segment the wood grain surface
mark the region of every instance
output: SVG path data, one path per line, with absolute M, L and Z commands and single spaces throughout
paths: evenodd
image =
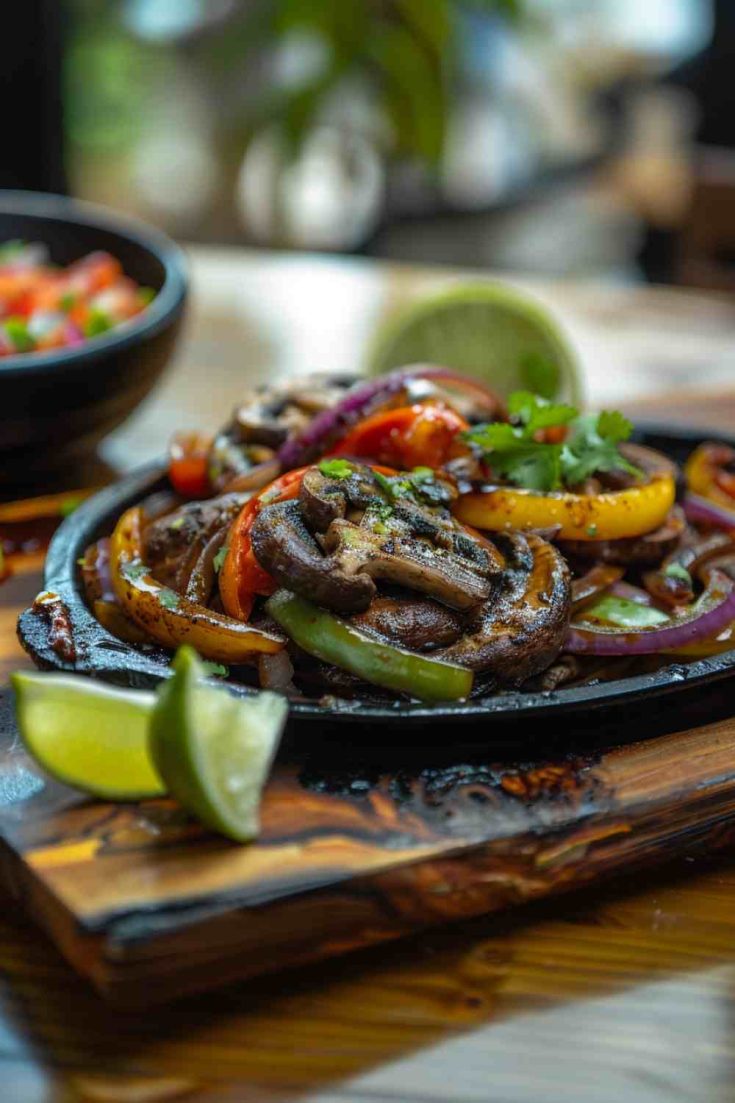
M 487 917 L 455 922 L 431 932 L 238 984 L 148 1012 L 121 1012 L 103 1003 L 9 899 L 0 917 L 0 1099 L 15 1103 L 140 1103 L 183 1099 L 201 1103 L 304 1100 L 314 1103 L 559 1103 L 708 1103 L 732 1100 L 735 1071 L 735 865 L 726 847 L 717 858 L 692 840 L 693 851 L 654 872 L 623 874 L 601 888 L 589 887 Z M 257 258 L 233 254 L 226 264 L 195 256 L 197 282 L 213 299 L 237 287 L 249 309 L 201 304 L 184 360 L 150 405 L 110 442 L 109 454 L 129 466 L 156 453 L 170 424 L 193 423 L 196 410 L 214 420 L 235 401 L 244 351 L 285 370 L 312 367 L 315 352 L 338 357 L 340 342 L 319 341 L 320 318 L 311 297 L 312 325 L 302 348 L 268 338 L 272 328 L 253 326 L 260 305 L 251 292 L 261 273 Z M 704 414 L 690 395 L 668 403 L 653 399 L 650 412 L 732 429 L 735 400 L 724 388 L 725 365 L 732 362 L 733 330 L 725 308 L 696 297 L 687 315 L 685 297 L 621 291 L 600 311 L 587 310 L 589 295 L 549 285 L 543 297 L 564 310 L 573 332 L 587 338 L 587 350 L 608 341 L 639 382 L 639 365 L 652 360 L 649 393 L 678 381 L 673 369 L 690 365 L 689 387 L 698 386 Z M 352 296 L 343 316 L 360 319 L 425 277 L 373 266 L 357 281 L 346 280 Z M 0 679 L 24 661 L 11 636 L 14 616 L 36 589 L 37 578 L 20 576 L 0 590 Z M 298 281 L 279 269 L 281 303 L 291 326 L 309 265 L 300 260 Z M 224 365 L 204 395 L 194 374 L 197 363 Z M 343 267 L 319 260 L 313 286 L 322 289 Z M 266 282 L 277 277 L 269 260 Z M 721 739 L 722 721 L 709 734 Z
M 5 857 L 0 876 L 14 899 L 48 930 L 69 960 L 115 1003 L 142 1008 L 182 994 L 393 938 L 425 927 L 497 910 L 581 885 L 620 871 L 657 863 L 705 841 L 712 850 L 729 844 L 735 827 L 735 722 L 726 720 L 694 730 L 593 750 L 540 755 L 538 744 L 520 761 L 512 752 L 499 762 L 487 753 L 433 766 L 431 746 L 413 751 L 417 764 L 390 768 L 391 749 L 385 748 L 382 767 L 353 765 L 372 735 L 357 721 L 351 732 L 352 754 L 338 764 L 329 750 L 294 763 L 287 747 L 265 791 L 260 838 L 252 846 L 235 846 L 204 831 L 168 800 L 126 806 L 84 801 L 63 787 L 41 781 L 19 747 L 7 703 L 0 700 L 0 786 L 4 794 L 0 825 Z

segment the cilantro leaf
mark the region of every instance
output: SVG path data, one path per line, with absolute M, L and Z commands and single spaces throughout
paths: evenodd
M 463 433 L 463 439 L 478 446 L 484 453 L 493 453 L 515 448 L 523 436 L 509 424 L 499 422 L 497 423 L 481 424 Z
M 159 598 L 160 603 L 165 609 L 174 610 L 179 606 L 180 598 L 176 592 L 167 588 L 165 588 L 160 591 Z
M 596 472 L 623 470 L 637 476 L 642 473 L 619 452 L 618 444 L 627 439 L 632 431 L 632 425 L 623 415 L 615 411 L 606 411 L 598 415 L 581 415 L 572 405 L 551 403 L 528 391 L 518 391 L 509 396 L 508 409 L 513 423 L 494 423 L 476 426 L 464 433 L 463 438 L 483 452 L 493 472 L 516 485 L 540 491 L 550 491 L 582 482 Z M 562 444 L 545 443 L 535 438 L 540 430 L 563 425 L 569 426 L 566 439 Z
M 502 475 L 517 486 L 539 491 L 555 490 L 561 488 L 561 448 L 557 445 L 547 445 L 530 442 L 526 444 L 520 442 L 515 447 L 504 452 L 493 452 L 490 457 L 492 468 L 497 474 Z
M 344 479 L 349 477 L 354 471 L 354 466 L 346 460 L 338 458 L 322 460 L 319 465 L 319 469 L 320 473 L 327 477 L 339 479 Z
M 627 440 L 631 435 L 633 428 L 632 424 L 620 411 L 608 411 L 600 412 L 597 419 L 596 428 L 598 436 L 602 439 L 616 444 Z
M 508 411 L 512 418 L 518 419 L 525 428 L 528 435 L 533 435 L 537 430 L 567 424 L 579 415 L 578 408 L 565 404 L 554 404 L 528 391 L 518 391 L 510 395 L 508 401 Z
M 616 411 L 605 411 L 598 415 L 590 414 L 579 417 L 574 424 L 571 435 L 563 447 L 561 463 L 563 480 L 568 485 L 576 485 L 597 472 L 624 471 L 638 477 L 642 473 L 619 452 L 618 444 L 628 438 L 633 429 L 631 423 Z
M 223 545 L 216 554 L 213 560 L 213 567 L 215 572 L 219 573 L 223 566 L 229 549 L 228 545 Z

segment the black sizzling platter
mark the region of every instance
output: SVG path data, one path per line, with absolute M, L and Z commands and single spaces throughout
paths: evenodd
M 75 670 L 116 684 L 139 687 L 152 685 L 168 674 L 168 655 L 160 649 L 140 649 L 112 637 L 94 618 L 84 602 L 77 560 L 93 540 L 110 533 L 122 511 L 167 484 L 161 465 L 133 473 L 89 499 L 61 524 L 50 545 L 45 570 L 45 586 L 63 600 L 69 611 L 78 648 L 74 663 L 64 662 L 49 645 L 47 620 L 28 609 L 19 617 L 20 640 L 41 667 L 59 670 Z M 610 681 L 540 693 L 497 693 L 462 703 L 433 706 L 403 701 L 376 704 L 357 700 L 326 704 L 304 699 L 294 700 L 290 711 L 293 719 L 341 724 L 356 721 L 396 726 L 452 722 L 477 725 L 477 733 L 488 739 L 487 721 L 521 721 L 538 717 L 554 718 L 591 710 L 639 706 L 665 695 L 707 686 L 735 674 L 735 650 L 690 663 L 673 663 L 656 671 Z M 706 435 L 688 430 L 647 427 L 639 429 L 635 438 L 682 461 Z M 247 695 L 253 691 L 248 687 L 231 683 L 233 691 Z

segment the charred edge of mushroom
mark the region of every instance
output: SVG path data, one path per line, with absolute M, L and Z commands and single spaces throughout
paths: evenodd
M 571 581 L 568 566 L 559 551 L 541 538 L 519 534 L 506 535 L 498 539 L 506 556 L 506 569 L 498 596 L 480 608 L 462 641 L 437 653 L 437 657 L 465 665 L 474 670 L 491 673 L 503 684 L 518 685 L 547 666 L 561 650 L 571 614 Z
M 341 612 L 358 612 L 366 610 L 376 592 L 375 583 L 365 574 L 349 574 L 344 572 L 331 556 L 325 557 L 303 520 L 298 501 L 287 501 L 269 506 L 261 511 L 255 521 L 251 533 L 252 547 L 257 559 L 279 585 L 308 597 L 316 603 Z

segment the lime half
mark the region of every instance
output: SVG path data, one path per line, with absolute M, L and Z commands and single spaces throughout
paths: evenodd
M 368 358 L 368 369 L 371 374 L 380 374 L 412 363 L 435 363 L 454 369 L 481 380 L 504 397 L 516 390 L 530 390 L 548 399 L 563 399 L 579 404 L 583 395 L 577 358 L 566 337 L 546 309 L 532 298 L 507 286 L 488 282 L 459 283 L 440 293 L 421 298 L 387 321 L 378 334 Z
M 149 756 L 148 729 L 155 698 L 152 693 L 122 690 L 74 676 L 19 672 L 11 676 L 16 699 L 16 712 L 22 738 L 29 752 L 50 775 L 91 795 L 105 799 L 129 801 L 162 795 L 165 790 Z
M 242 843 L 253 839 L 258 833 L 261 794 L 284 728 L 288 710 L 287 700 L 275 693 L 263 692 L 251 698 L 238 698 L 222 687 L 210 687 L 204 681 L 204 668 L 192 648 L 182 647 L 174 660 L 172 677 L 159 691 L 151 719 L 150 746 L 153 759 L 172 796 L 210 828 Z

